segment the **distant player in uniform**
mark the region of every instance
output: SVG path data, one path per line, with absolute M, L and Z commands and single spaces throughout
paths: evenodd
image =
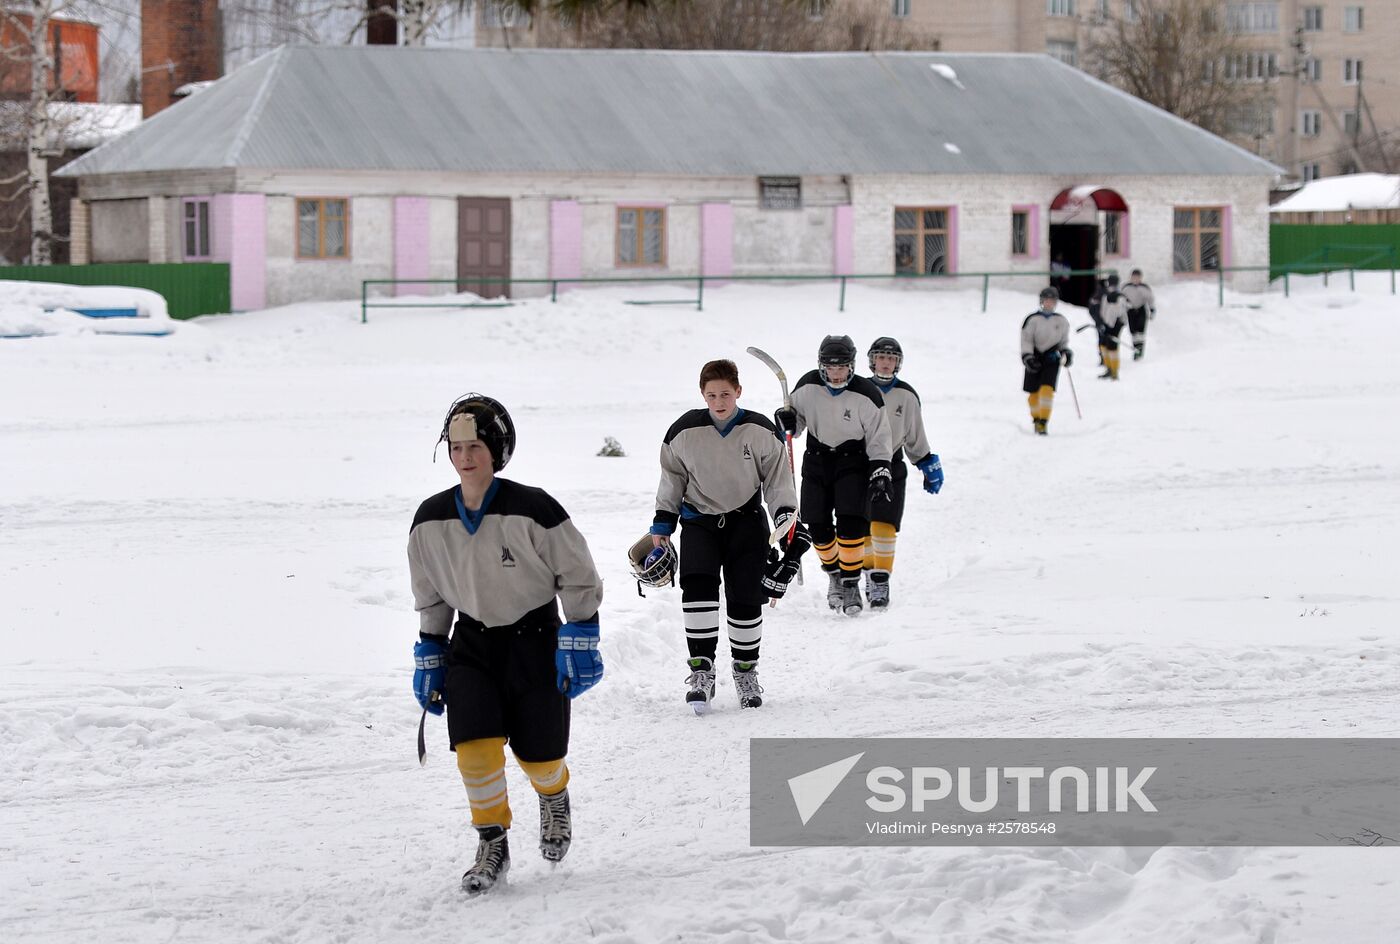
M 1141 360 L 1145 353 L 1145 337 L 1148 321 L 1155 316 L 1155 301 L 1151 288 L 1142 281 L 1142 272 L 1139 268 L 1131 271 L 1129 283 L 1123 287 L 1122 292 L 1127 301 L 1127 316 L 1134 349 L 1133 360 Z
M 598 616 L 603 587 L 586 543 L 560 504 L 544 491 L 495 476 L 510 460 L 516 441 L 514 424 L 504 407 L 492 398 L 470 393 L 453 403 L 440 430 L 461 483 L 424 501 L 414 517 L 408 547 L 411 586 L 420 620 L 420 638 L 415 647 L 414 694 L 426 710 L 439 715 L 446 706 L 449 735 L 479 838 L 476 861 L 463 877 L 462 887 L 470 896 L 486 892 L 505 877 L 511 865 L 507 835 L 512 819 L 506 791 L 504 747 L 508 743 L 539 796 L 541 853 L 548 862 L 562 861 L 570 846 L 572 829 L 567 766 L 571 699 L 587 691 L 602 678 Z M 559 603 L 568 622 L 560 624 Z
M 944 476 L 939 457 L 930 450 L 924 423 L 920 398 L 912 386 L 897 377 L 903 358 L 902 348 L 896 338 L 880 337 L 872 344 L 867 354 L 872 381 L 882 394 L 893 446 L 891 502 L 872 504 L 870 530 L 866 538 L 864 562 L 867 600 L 871 609 L 883 609 L 889 605 L 891 572 L 894 564 L 896 538 L 902 519 L 908 473 L 904 459 L 908 458 L 924 475 L 924 490 L 935 495 L 943 486 Z
M 1124 294 L 1119 291 L 1119 280 L 1117 275 L 1109 275 L 1106 281 L 1106 291 L 1101 299 L 1099 329 L 1099 348 L 1105 370 L 1098 378 L 1118 381 L 1121 364 L 1120 343 L 1119 337 L 1123 328 L 1128 322 L 1128 302 Z
M 885 507 L 892 501 L 891 437 L 882 394 L 872 381 L 854 374 L 856 347 L 849 336 L 827 336 L 818 347 L 818 367 L 802 376 L 792 391 L 790 408 L 779 408 L 774 417 L 780 430 L 799 434 L 805 427 L 807 434 L 802 470 L 801 519 L 809 529 L 824 570 L 829 574 L 828 605 L 853 617 L 863 610 L 860 586 L 871 507 L 886 517 Z
M 1069 324 L 1066 318 L 1055 311 L 1059 297 L 1058 291 L 1052 286 L 1040 291 L 1040 308 L 1024 319 L 1021 331 L 1021 359 L 1025 369 L 1022 391 L 1027 393 L 1034 429 L 1037 434 L 1045 436 L 1052 407 L 1061 362 L 1068 368 L 1072 361 L 1072 352 L 1069 347 Z
M 777 440 L 775 426 L 764 416 L 738 407 L 741 390 L 736 364 L 729 360 L 713 360 L 702 366 L 698 384 L 706 406 L 686 412 L 667 431 L 660 452 L 661 474 L 651 535 L 656 548 L 668 542 L 680 524 L 679 568 L 684 623 L 689 653 L 686 700 L 697 714 L 706 713 L 714 695 L 720 619 L 720 592 L 722 576 L 733 679 L 741 708 L 758 708 L 763 700 L 757 677 L 764 604 L 770 598 L 781 598 L 800 565 L 799 559 L 812 542 L 796 518 L 798 498 L 783 443 Z M 770 527 L 765 501 L 781 534 L 781 553 L 769 550 Z

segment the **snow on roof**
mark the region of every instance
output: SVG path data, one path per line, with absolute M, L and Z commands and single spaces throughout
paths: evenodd
M 1307 183 L 1295 193 L 1271 207 L 1271 213 L 1344 211 L 1350 209 L 1389 209 L 1400 208 L 1400 176 L 1375 173 L 1360 173 L 1319 179 Z
M 88 150 L 126 134 L 142 123 L 141 105 L 101 103 L 53 102 L 48 105 L 51 140 L 60 144 L 63 150 Z M 27 106 L 25 102 L 0 102 L 0 125 L 5 126 L 5 132 L 0 134 L 0 149 L 24 148 L 24 134 L 23 111 Z

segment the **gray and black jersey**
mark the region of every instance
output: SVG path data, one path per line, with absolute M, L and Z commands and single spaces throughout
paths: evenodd
M 871 380 L 881 392 L 885 402 L 885 412 L 890 428 L 896 466 L 903 457 L 916 465 L 930 456 L 931 452 L 922 415 L 921 399 L 913 387 L 903 380 L 896 378 L 887 386 L 872 378 Z
M 1155 301 L 1152 291 L 1146 283 L 1134 283 L 1130 282 L 1122 286 L 1121 293 L 1125 297 L 1128 309 L 1146 309 L 1150 310 L 1155 308 Z
M 661 477 L 656 499 L 656 524 L 674 527 L 679 517 L 726 514 L 756 503 L 761 489 L 763 500 L 775 515 L 781 509 L 796 510 L 798 501 L 784 446 L 777 438 L 773 423 L 758 413 L 739 409 L 721 431 L 707 408 L 685 412 L 667 431 L 660 452 Z
M 1130 306 L 1127 298 L 1123 292 L 1110 290 L 1103 295 L 1100 310 L 1100 319 L 1106 332 L 1111 333 L 1127 323 L 1127 313 Z
M 555 598 L 561 602 L 565 621 L 595 621 L 604 590 L 585 540 L 558 502 L 543 490 L 496 477 L 479 511 L 471 514 L 462 506 L 458 486 L 434 495 L 420 505 L 411 527 L 408 549 L 411 582 L 421 632 L 444 637 L 452 627 L 454 610 L 468 620 L 487 628 L 509 627 L 544 609 L 556 619 Z
M 792 391 L 791 402 L 798 419 L 795 435 L 807 430 L 807 451 L 832 451 L 842 453 L 863 451 L 871 461 L 888 463 L 892 459 L 893 445 L 889 423 L 884 410 L 884 400 L 880 391 L 872 381 L 854 374 L 847 386 L 839 390 L 833 390 L 824 383 L 818 370 L 813 369 L 801 377 Z
M 1029 354 L 1042 355 L 1054 350 L 1063 351 L 1069 349 L 1069 323 L 1065 316 L 1057 312 L 1050 312 L 1040 309 L 1026 317 L 1021 328 L 1021 355 Z

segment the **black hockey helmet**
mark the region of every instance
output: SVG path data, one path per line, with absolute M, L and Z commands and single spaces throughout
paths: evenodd
M 1119 276 L 1115 274 L 1109 274 L 1105 280 L 1107 285 L 1111 288 L 1116 288 L 1120 283 Z
M 836 336 L 830 335 L 825 337 L 819 346 L 818 357 L 818 370 L 823 382 L 834 389 L 840 389 L 846 386 L 853 375 L 856 356 L 856 347 L 850 336 Z M 839 383 L 833 383 L 828 379 L 827 369 L 834 366 L 846 366 L 848 370 L 847 380 Z
M 892 337 L 882 336 L 873 342 L 867 353 L 871 374 L 883 383 L 887 383 L 892 380 L 902 366 L 903 353 L 902 348 L 898 341 Z M 879 374 L 876 370 L 874 359 L 877 354 L 891 355 L 897 358 L 896 365 L 893 371 L 888 376 Z
M 1040 290 L 1039 297 L 1042 301 L 1048 299 L 1059 300 L 1060 296 L 1059 292 L 1054 286 L 1048 286 Z
M 504 406 L 495 399 L 476 393 L 469 393 L 455 400 L 445 416 L 438 443 L 479 439 L 485 443 L 492 456 L 493 471 L 500 472 L 508 464 L 516 446 L 516 434 L 512 419 Z

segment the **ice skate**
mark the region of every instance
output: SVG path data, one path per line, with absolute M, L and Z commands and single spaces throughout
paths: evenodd
M 871 610 L 878 610 L 887 608 L 890 601 L 889 572 L 877 570 L 866 572 L 866 597 Z
M 510 866 L 508 839 L 506 829 L 498 825 L 478 827 L 479 841 L 475 864 L 464 873 L 461 885 L 464 892 L 473 897 L 488 892 L 497 885 L 504 885 Z
M 762 705 L 762 697 L 763 688 L 758 683 L 755 662 L 744 662 L 735 660 L 732 665 L 733 677 L 741 708 L 756 708 Z
M 863 608 L 859 578 L 859 574 L 848 577 L 843 577 L 841 581 L 842 611 L 846 615 L 852 617 L 859 615 Z
M 570 801 L 567 788 L 563 791 L 552 796 L 539 795 L 540 820 L 540 852 L 545 860 L 554 863 L 562 861 L 570 848 L 572 827 Z
M 829 608 L 836 610 L 841 608 L 844 600 L 841 579 L 841 575 L 839 571 L 828 571 L 830 581 L 827 598 Z
M 708 712 L 710 703 L 713 699 L 715 684 L 715 674 L 712 660 L 704 657 L 697 657 L 687 660 L 692 671 L 686 680 L 689 687 L 685 700 L 692 708 L 696 715 L 702 715 Z

